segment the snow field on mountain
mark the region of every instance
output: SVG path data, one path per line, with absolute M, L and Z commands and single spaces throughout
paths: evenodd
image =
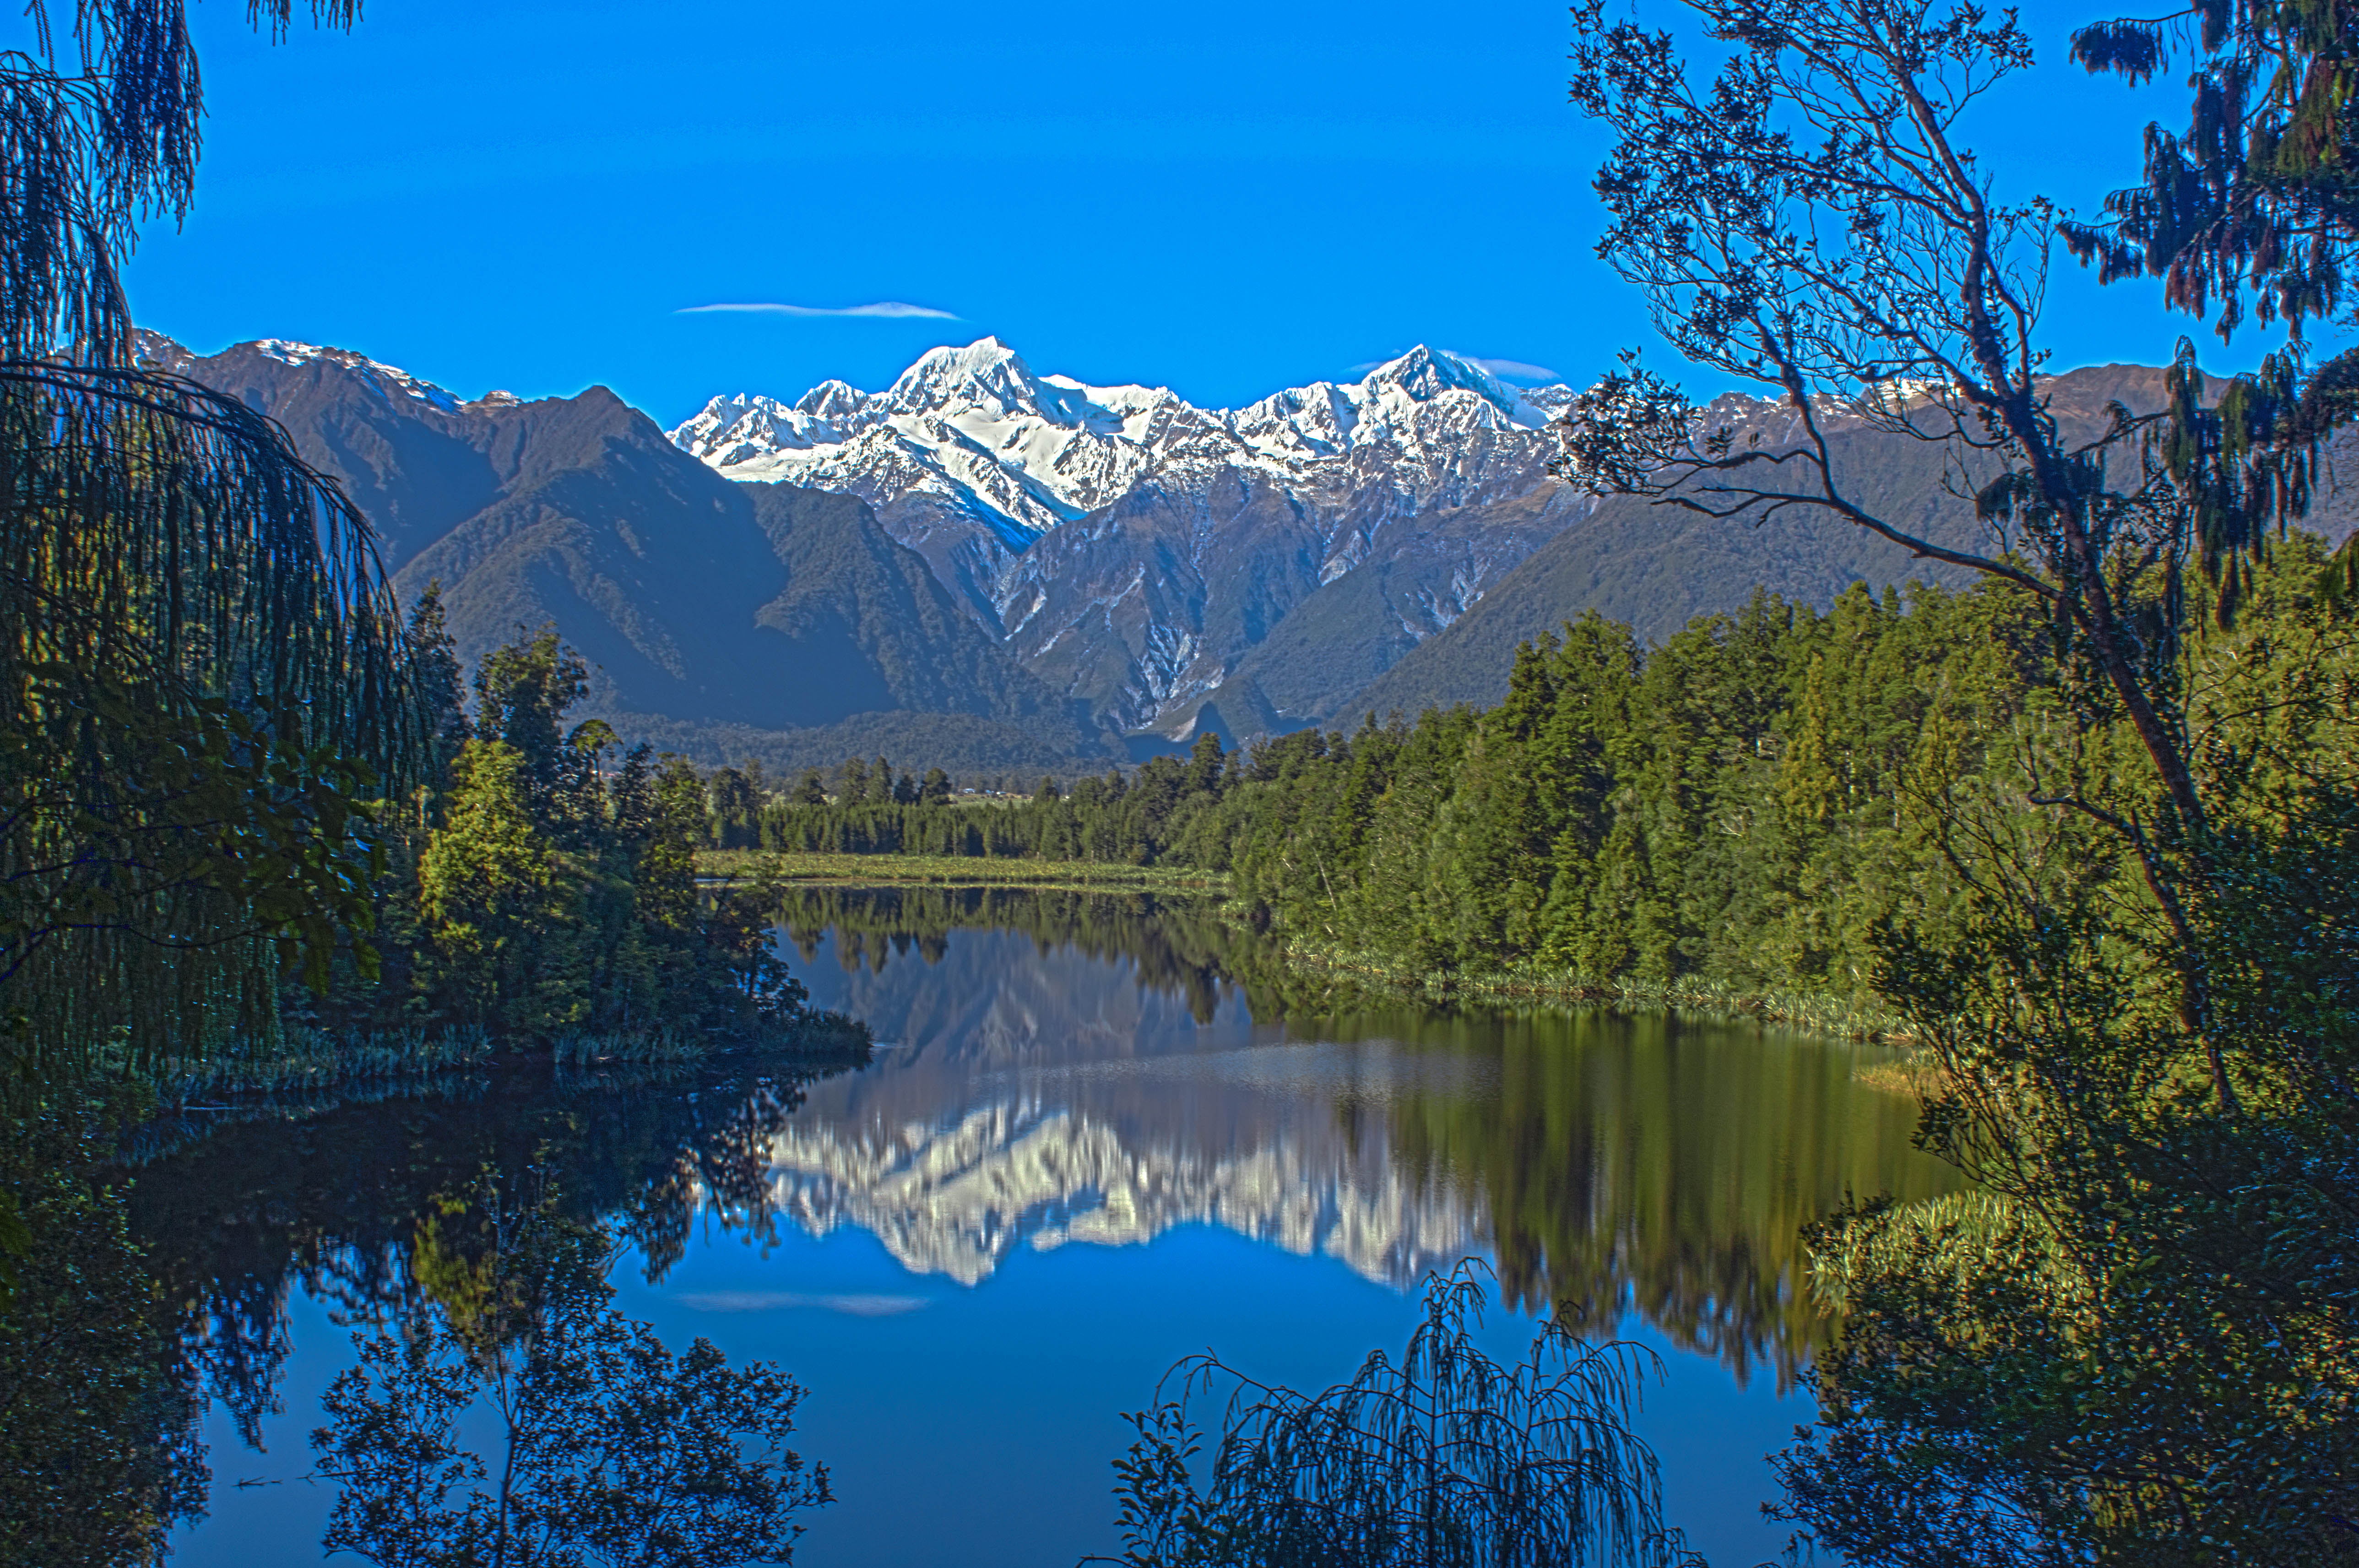
M 1416 471 L 1401 475 L 1409 493 L 1423 494 L 1466 435 L 1481 430 L 1538 444 L 1551 413 L 1571 393 L 1560 387 L 1523 394 L 1468 360 L 1419 346 L 1353 383 L 1320 382 L 1281 391 L 1239 410 L 1197 408 L 1163 387 L 1093 386 L 1061 376 L 1038 376 L 1014 351 L 989 336 L 967 346 L 930 351 L 883 392 L 868 396 L 837 380 L 821 384 L 791 405 L 756 394 L 717 397 L 670 433 L 675 443 L 730 477 L 859 493 L 873 499 L 919 493 L 977 502 L 1018 538 L 1033 537 L 1122 499 L 1149 481 L 1181 483 L 1227 468 L 1264 474 L 1287 489 L 1332 495 L 1352 456 L 1378 447 Z

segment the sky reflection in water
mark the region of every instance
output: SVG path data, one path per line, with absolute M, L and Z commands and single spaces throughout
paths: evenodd
M 1814 1330 L 1799 1299 L 1797 1227 L 1851 1192 L 1934 1192 L 1945 1174 L 1908 1148 L 1911 1107 L 1852 1084 L 1853 1051 L 1756 1027 L 1579 1014 L 1510 1017 L 1293 994 L 1214 921 L 1141 908 L 1031 899 L 1008 929 L 960 929 L 958 921 L 1010 918 L 999 900 L 883 896 L 810 902 L 796 921 L 799 967 L 818 1003 L 864 1017 L 888 1045 L 869 1069 L 818 1082 L 766 1140 L 768 1227 L 698 1220 L 677 1263 L 648 1284 L 638 1255 L 617 1267 L 618 1302 L 676 1347 L 701 1334 L 735 1358 L 774 1357 L 810 1388 L 798 1446 L 830 1465 L 841 1502 L 813 1517 L 797 1561 L 820 1568 L 877 1564 L 1062 1564 L 1112 1544 L 1109 1464 L 1166 1366 L 1206 1345 L 1267 1379 L 1321 1387 L 1408 1334 L 1421 1277 L 1471 1252 L 1495 1260 L 1510 1306 L 1490 1321 L 1495 1352 L 1518 1350 L 1548 1301 L 1571 1297 L 1592 1325 L 1653 1344 L 1669 1367 L 1643 1422 L 1664 1459 L 1668 1511 L 1719 1564 L 1756 1563 L 1781 1544 L 1756 1512 L 1769 1486 L 1761 1460 L 1810 1410 L 1807 1397 L 1784 1392 Z M 344 1361 L 345 1334 L 299 1291 L 279 1417 L 266 1421 L 266 1456 L 242 1451 L 227 1421 L 212 1420 L 215 1518 L 182 1538 L 182 1567 L 309 1557 L 331 1497 L 299 1485 L 235 1491 L 236 1477 L 298 1473 L 320 1389 Z

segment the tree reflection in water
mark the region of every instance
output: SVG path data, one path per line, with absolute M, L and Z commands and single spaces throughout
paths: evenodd
M 1765 1364 L 1787 1388 L 1825 1329 L 1805 1287 L 1801 1229 L 1856 1193 L 1926 1198 L 1956 1185 L 1952 1172 L 1914 1150 L 1915 1103 L 1853 1082 L 1861 1051 L 1744 1020 L 1618 1014 L 1603 1008 L 1480 1006 L 1408 997 L 1288 967 L 1276 947 L 1201 900 L 1010 888 L 791 888 L 781 918 L 809 972 L 827 936 L 865 1004 L 891 1000 L 898 1014 L 868 1020 L 888 1035 L 972 1015 L 940 997 L 970 999 L 1007 985 L 1004 952 L 949 941 L 959 929 L 1022 931 L 1045 956 L 1061 950 L 1124 963 L 1130 985 L 1182 999 L 1200 1025 L 1242 995 L 1258 1038 L 1383 1046 L 1397 1068 L 1373 1097 L 1360 1084 L 1333 1086 L 1326 1114 L 1347 1144 L 1380 1137 L 1388 1161 L 1413 1188 L 1459 1193 L 1470 1242 L 1495 1251 L 1503 1297 L 1517 1309 L 1603 1334 L 1635 1310 L 1680 1348 L 1715 1356 L 1744 1379 Z M 1066 1089 L 1071 1104 L 1152 1143 L 1156 1118 L 1178 1123 L 1163 1089 Z M 1256 1125 L 1243 1112 L 1217 1136 L 1288 1140 L 1286 1127 Z M 1108 1008 L 1076 996 L 1057 1028 L 1077 1028 Z M 894 1119 L 910 1107 L 878 1088 L 866 1110 Z M 1030 1015 L 1051 999 L 1012 989 L 1009 1012 Z M 849 1116 L 867 1079 L 840 1084 Z M 1201 1133 L 1211 1119 L 1200 1103 L 1189 1128 Z M 1209 1161 L 1228 1149 L 1190 1150 Z
M 903 1044 L 872 1069 L 825 1084 L 745 1060 L 693 1067 L 511 1071 L 374 1102 L 251 1106 L 143 1160 L 130 1206 L 165 1301 L 177 1305 L 188 1368 L 255 1443 L 287 1370 L 288 1307 L 298 1289 L 367 1333 L 374 1347 L 333 1395 L 321 1465 L 360 1485 L 396 1439 L 461 1471 L 439 1507 L 466 1526 L 473 1472 L 434 1406 L 491 1388 L 512 1363 L 511 1399 L 523 1400 L 532 1348 L 567 1355 L 517 1409 L 619 1477 L 626 1399 L 584 1396 L 576 1428 L 548 1424 L 563 1388 L 681 1388 L 715 1375 L 712 1359 L 669 1355 L 599 1297 L 578 1331 L 504 1339 L 468 1326 L 487 1259 L 515 1255 L 484 1235 L 485 1172 L 508 1195 L 547 1181 L 546 1223 L 598 1252 L 628 1247 L 651 1283 L 663 1280 L 707 1225 L 766 1240 L 799 1219 L 784 1150 L 913 1127 L 929 1138 L 1014 1092 L 1048 1116 L 1109 1140 L 1108 1158 L 1173 1200 L 1133 1240 L 1202 1214 L 1193 1176 L 1235 1165 L 1246 1179 L 1386 1182 L 1433 1210 L 1427 1236 L 1495 1256 L 1503 1296 L 1596 1335 L 1634 1309 L 1681 1346 L 1790 1377 L 1823 1331 L 1801 1288 L 1800 1227 L 1854 1193 L 1930 1196 L 1949 1179 L 1909 1146 L 1914 1105 L 1853 1083 L 1854 1051 L 1741 1022 L 1466 1007 L 1366 991 L 1289 971 L 1270 943 L 1201 902 L 1020 890 L 790 889 L 781 924 L 808 961 L 831 943 L 850 990 L 900 1011 L 867 1020 Z M 1006 1000 L 992 1018 L 1033 1029 L 964 1044 L 989 996 Z M 1282 1210 L 1332 1205 L 1334 1194 L 1239 1189 Z M 745 1424 L 756 1450 L 783 1442 Z M 987 927 L 1030 939 L 960 937 Z M 375 1527 L 352 1517 L 354 1546 Z
M 1143 986 L 1182 996 L 1198 1023 L 1211 1021 L 1224 989 L 1250 972 L 1262 979 L 1268 1001 L 1324 989 L 1291 975 L 1273 946 L 1222 917 L 1209 899 L 1049 889 L 915 886 L 880 887 L 788 887 L 778 910 L 779 923 L 807 965 L 816 960 L 822 942 L 832 934 L 840 964 L 880 974 L 893 956 L 914 953 L 923 962 L 938 965 L 949 955 L 948 933 L 960 928 L 1012 931 L 1030 937 L 1043 954 L 1067 948 L 1094 960 L 1128 962 Z
M 802 1078 L 745 1059 L 693 1068 L 621 1067 L 580 1073 L 521 1069 L 367 1103 L 251 1106 L 143 1165 L 130 1202 L 134 1220 L 165 1300 L 182 1303 L 182 1355 L 256 1449 L 288 1357 L 288 1306 L 298 1286 L 362 1328 L 362 1356 L 328 1395 L 316 1473 L 342 1486 L 326 1546 L 388 1564 L 784 1561 L 795 1510 L 827 1500 L 825 1476 L 783 1446 L 799 1389 L 773 1367 L 732 1368 L 702 1340 L 678 1357 L 610 1304 L 605 1269 L 626 1244 L 654 1283 L 683 1256 L 700 1217 L 758 1235 L 771 1231 L 766 1148 L 802 1099 Z M 461 1413 L 481 1399 L 497 1413 L 504 1438 L 492 1466 L 456 1445 Z
M 803 1390 L 768 1363 L 734 1368 L 703 1338 L 675 1358 L 646 1325 L 614 1311 L 605 1275 L 616 1249 L 609 1231 L 566 1218 L 552 1195 L 524 1207 L 488 1172 L 465 1200 L 445 1202 L 419 1236 L 415 1279 L 431 1303 L 397 1326 L 354 1336 L 359 1362 L 338 1376 L 321 1402 L 329 1421 L 311 1434 L 318 1475 L 341 1486 L 322 1546 L 389 1568 L 443 1563 L 546 1568 L 791 1562 L 799 1511 L 832 1501 L 824 1466 L 809 1466 L 787 1444 Z M 461 1418 L 480 1406 L 497 1415 L 492 1461 L 462 1446 Z

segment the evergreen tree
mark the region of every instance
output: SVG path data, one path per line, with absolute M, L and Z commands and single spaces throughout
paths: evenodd
M 471 727 L 465 712 L 462 671 L 454 639 L 448 629 L 439 579 L 430 581 L 413 604 L 408 628 L 414 685 L 418 697 L 420 725 L 429 749 L 424 761 L 425 778 L 435 780 L 448 768 L 469 735 Z
M 442 825 L 432 833 L 419 865 L 419 905 L 451 1006 L 463 1016 L 507 1028 L 531 1029 L 546 1025 L 534 974 L 535 937 L 563 916 L 569 898 L 556 852 L 537 818 L 528 761 L 523 752 L 501 739 L 469 740 L 453 765 Z
M 758 820 L 766 800 L 754 777 L 735 768 L 723 768 L 714 770 L 708 782 L 712 820 L 710 841 L 720 848 L 754 848 L 758 843 Z

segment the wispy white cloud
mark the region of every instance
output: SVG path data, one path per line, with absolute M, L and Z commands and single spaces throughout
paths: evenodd
M 1560 373 L 1550 368 L 1509 359 L 1479 357 L 1468 355 L 1463 357 L 1496 376 L 1512 379 L 1549 382 L 1560 379 Z
M 675 313 L 741 313 L 809 317 L 961 320 L 953 312 L 899 301 L 889 300 L 845 307 L 817 307 L 775 302 L 724 302 L 682 308 Z
M 918 1310 L 928 1304 L 924 1297 L 910 1295 L 877 1294 L 815 1294 L 778 1291 L 722 1291 L 681 1294 L 677 1301 L 694 1311 L 719 1312 L 757 1312 L 800 1309 L 815 1309 L 862 1317 L 892 1316 Z
M 1510 359 L 1478 356 L 1445 350 L 1451 356 L 1479 366 L 1495 376 L 1511 380 L 1542 382 L 1560 380 L 1560 373 L 1548 367 Z M 1392 361 L 1384 359 L 1350 366 L 1350 374 L 1364 375 L 1373 371 Z

